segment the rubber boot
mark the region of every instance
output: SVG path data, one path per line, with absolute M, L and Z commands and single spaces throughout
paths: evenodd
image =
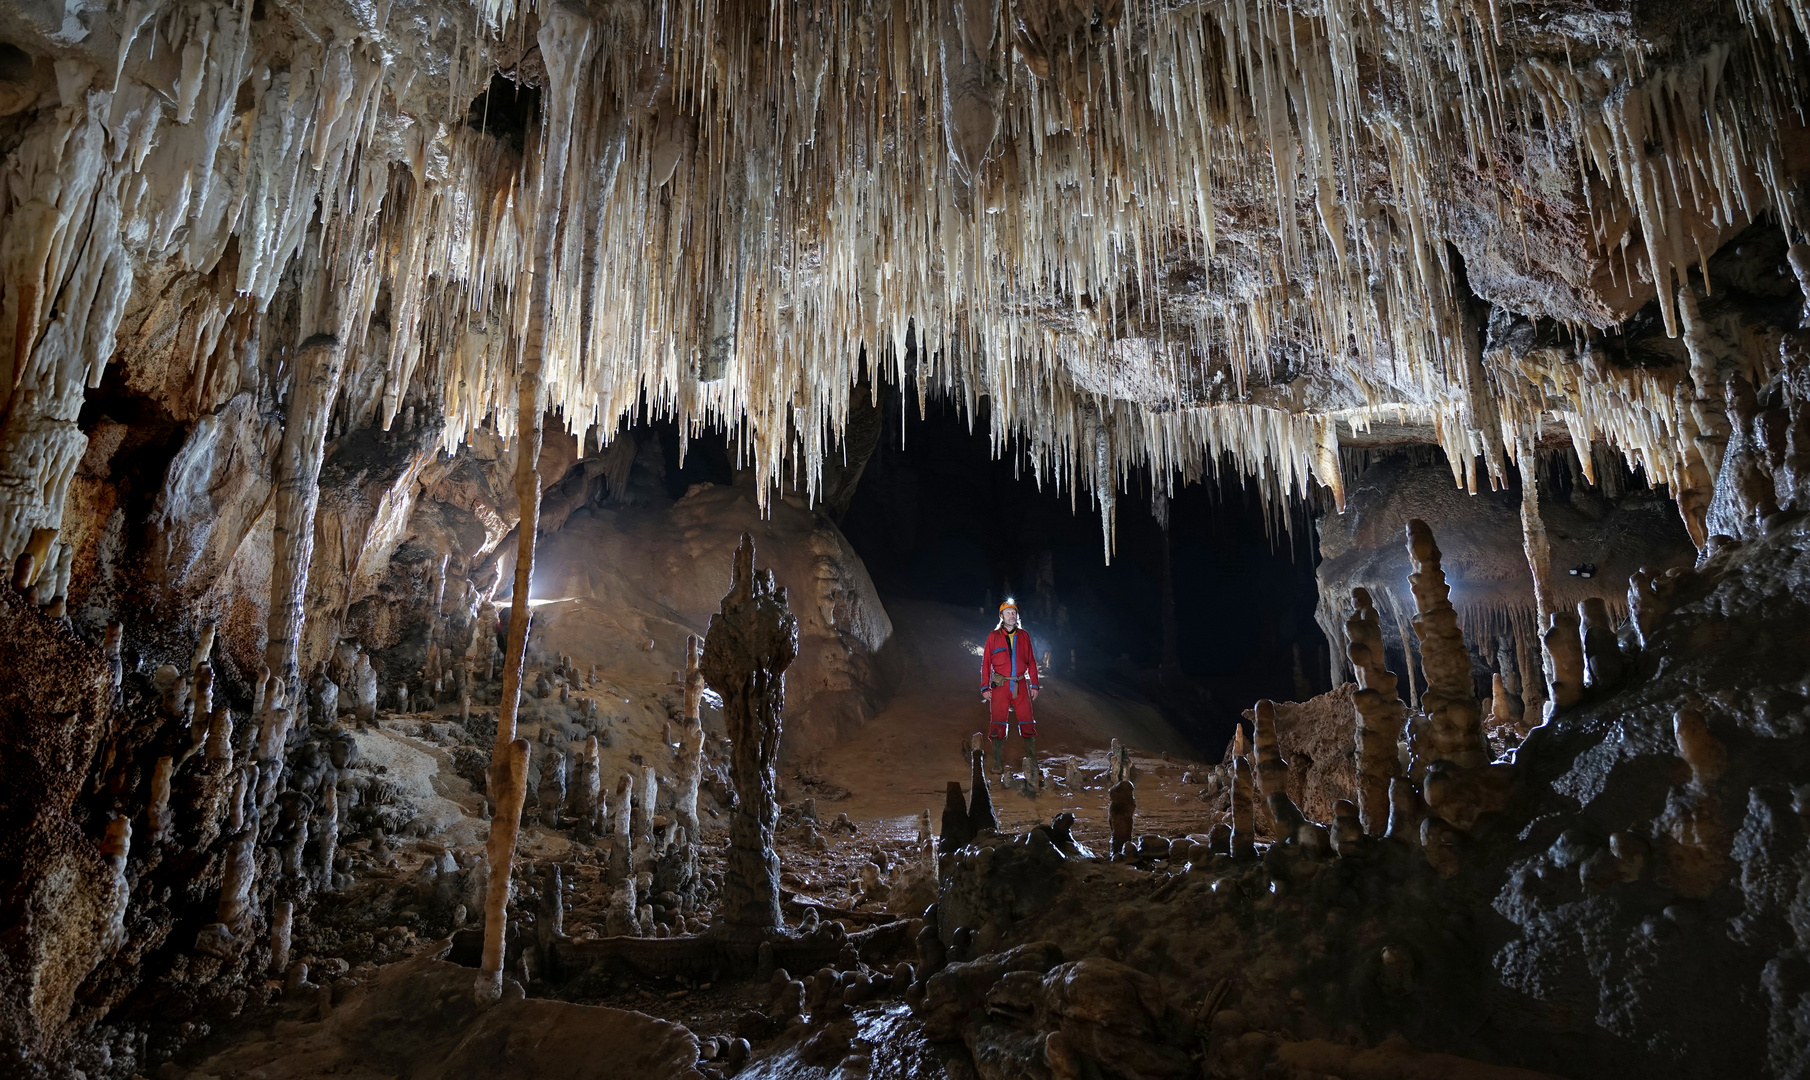
M 995 740 L 988 740 L 992 744 L 994 763 L 994 772 L 1003 778 L 1005 769 L 1005 738 Z
M 1026 745 L 1029 764 L 1032 775 L 1026 777 L 1027 781 L 1032 782 L 1035 787 L 1041 789 L 1043 785 L 1042 775 L 1038 764 L 1035 737 L 1025 737 L 1024 741 Z

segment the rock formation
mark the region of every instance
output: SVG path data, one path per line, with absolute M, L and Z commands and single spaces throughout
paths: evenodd
M 435 1076 L 596 1071 L 727 1080 L 733 1073 L 981 1077 L 1590 1074 L 1798 1076 L 1810 1068 L 1804 884 L 1810 389 L 1806 14 L 1802 5 L 1127 4 L 1119 0 L 768 4 L 571 0 L 516 3 L 23 2 L 0 15 L 0 866 L 0 1070 L 51 1080 L 372 1070 Z M 844 524 L 882 437 L 881 406 L 950 413 L 999 468 L 886 509 L 903 534 L 935 500 L 969 499 L 1026 519 L 1011 483 L 1066 496 L 1118 574 L 1147 530 L 1165 583 L 1146 609 L 1085 580 L 1061 544 L 980 543 L 950 605 L 965 617 L 1033 584 L 1064 668 L 1042 693 L 1067 769 L 1058 789 L 954 784 L 931 874 L 920 797 L 814 758 L 851 745 L 918 675 Z M 1224 478 L 1318 582 L 1319 654 L 1304 599 L 1276 596 L 1244 670 L 1204 674 L 1179 661 L 1189 485 Z M 1055 581 L 1146 621 L 1157 670 L 1058 617 Z M 1280 695 L 1292 668 L 1300 702 L 1263 701 L 1221 764 L 1159 760 L 1150 733 L 1171 723 L 1217 742 L 1235 702 Z M 1141 720 L 1065 730 L 1089 681 L 1136 686 Z M 564 996 L 717 1018 L 707 1032 Z
M 755 937 L 783 930 L 779 892 L 779 867 L 773 851 L 773 831 L 778 815 L 774 766 L 783 726 L 785 672 L 797 653 L 797 623 L 786 606 L 785 591 L 774 584 L 771 573 L 755 570 L 753 539 L 745 533 L 735 555 L 730 586 L 705 638 L 700 670 L 709 687 L 722 697 L 724 718 L 732 746 L 730 776 L 739 800 L 730 824 L 730 842 L 717 928 L 733 937 Z

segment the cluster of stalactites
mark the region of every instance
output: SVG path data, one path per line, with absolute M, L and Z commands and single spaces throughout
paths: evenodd
M 8 509 L 0 551 L 17 552 L 34 528 L 54 528 L 83 442 L 73 412 L 114 353 L 136 275 L 157 267 L 230 275 L 183 329 L 201 412 L 230 396 L 277 342 L 262 336 L 280 287 L 294 280 L 303 333 L 328 332 L 349 350 L 340 424 L 388 424 L 412 402 L 434 416 L 450 449 L 484 425 L 511 436 L 510 392 L 529 341 L 542 357 L 547 401 L 578 429 L 646 409 L 733 432 L 743 465 L 811 491 L 847 417 L 861 358 L 896 383 L 991 403 L 998 449 L 1021 435 L 1037 476 L 1109 496 L 1132 467 L 1196 477 L 1226 455 L 1274 498 L 1323 482 L 1339 497 L 1336 430 L 1393 409 L 1432 419 L 1461 471 L 1479 451 L 1492 468 L 1545 419 L 1548 402 L 1484 377 L 1446 265 L 1452 175 L 1495 175 L 1504 132 L 1536 129 L 1549 171 L 1594 192 L 1588 211 L 1602 253 L 1618 255 L 1637 221 L 1646 265 L 1619 272 L 1656 279 L 1668 330 L 1680 325 L 1672 286 L 1713 240 L 1768 209 L 1790 225 L 1774 114 L 1799 98 L 1796 27 L 1775 2 L 1741 5 L 1751 31 L 1671 71 L 1583 71 L 1541 56 L 1493 7 L 1436 7 L 1437 34 L 1344 0 L 1304 13 L 1272 0 L 1129 11 L 1071 25 L 1034 4 L 962 3 L 727 5 L 714 0 L 593 12 L 567 1 L 531 14 L 491 0 L 430 40 L 413 24 L 326 33 L 279 56 L 240 3 L 132 10 L 111 64 L 59 61 L 61 103 L 7 162 L 5 300 L 17 398 L 10 461 L 32 493 Z M 1573 375 L 1560 380 L 1567 425 L 1611 440 L 1679 490 L 1703 425 L 1682 429 L 1675 398 L 1644 385 L 1602 391 Z M 523 154 L 465 124 L 464 111 L 532 20 L 582 28 L 543 56 L 543 118 Z M 1345 375 L 1361 405 L 1309 416 L 1237 402 L 1283 354 L 1307 355 Z M 1255 264 L 1219 245 L 1222 201 L 1236 201 L 1275 257 Z M 1411 92 L 1388 116 L 1367 107 L 1359 72 L 1385 64 Z M 1651 401 L 1651 417 L 1618 420 L 1603 392 Z M 1172 294 L 1172 268 L 1200 265 L 1207 287 Z M 397 60 L 440 50 L 451 59 L 441 75 Z M 1377 174 L 1388 186 L 1352 210 Z

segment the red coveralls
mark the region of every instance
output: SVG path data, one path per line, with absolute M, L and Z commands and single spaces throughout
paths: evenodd
M 1036 734 L 1030 691 L 1040 689 L 1038 671 L 1030 634 L 1021 627 L 1012 632 L 998 627 L 988 635 L 985 643 L 982 668 L 983 690 L 991 688 L 989 738 L 996 741 L 1007 738 L 1007 707 L 1016 714 L 1021 738 L 1034 738 Z

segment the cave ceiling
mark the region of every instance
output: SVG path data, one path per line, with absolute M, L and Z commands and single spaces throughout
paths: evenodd
M 77 412 L 109 370 L 181 423 L 211 414 L 261 379 L 279 400 L 302 343 L 329 334 L 347 350 L 331 430 L 389 427 L 412 408 L 451 451 L 479 434 L 512 438 L 524 359 L 540 358 L 544 403 L 579 435 L 645 408 L 695 431 L 723 424 L 759 475 L 816 490 L 866 374 L 991 409 L 996 447 L 1026 452 L 1037 476 L 1110 498 L 1136 468 L 1184 481 L 1229 463 L 1273 497 L 1343 494 L 1339 445 L 1439 442 L 1461 484 L 1490 486 L 1541 440 L 1605 441 L 1678 495 L 1710 486 L 1691 403 L 1713 392 L 1692 384 L 1765 326 L 1727 300 L 1713 257 L 1755 221 L 1797 232 L 1806 165 L 1802 4 L 1353 3 L 880 0 L 501 3 L 31 0 L 0 9 L 0 215 L 0 363 L 6 364 L 0 551 L 52 527 L 86 442 Z

